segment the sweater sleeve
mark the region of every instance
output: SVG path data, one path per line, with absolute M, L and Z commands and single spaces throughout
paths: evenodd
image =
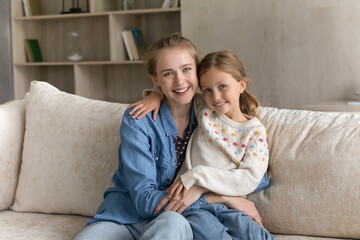
M 229 196 L 244 196 L 253 192 L 261 181 L 268 167 L 268 148 L 266 140 L 266 135 L 265 128 L 263 127 L 255 129 L 247 136 L 247 143 L 243 143 L 246 150 L 241 162 L 235 167 L 231 169 L 224 169 L 211 166 L 200 165 L 194 166 L 185 173 L 181 175 L 182 182 L 187 189 L 194 185 L 194 184 L 205 188 L 217 194 Z M 228 161 L 228 159 L 224 159 L 224 161 Z M 220 161 L 217 158 L 216 161 Z

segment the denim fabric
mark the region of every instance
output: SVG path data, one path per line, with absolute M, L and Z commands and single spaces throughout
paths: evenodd
M 162 101 L 156 121 L 153 121 L 151 113 L 139 120 L 134 120 L 129 113 L 130 109 L 125 111 L 120 130 L 121 143 L 119 149 L 119 166 L 112 179 L 115 186 L 106 190 L 104 196 L 104 200 L 100 206 L 94 218 L 88 220 L 88 224 L 98 221 L 110 221 L 122 224 L 132 224 L 155 216 L 153 212 L 159 201 L 166 196 L 165 189 L 169 187 L 173 181 L 177 164 L 174 141 L 178 133 L 168 105 Z M 194 112 L 194 108 L 191 109 L 190 136 L 197 124 Z
M 262 179 L 261 180 L 261 181 L 257 187 L 253 192 L 253 193 L 261 191 L 269 187 L 270 185 L 270 177 L 268 172 L 265 172 L 265 173 Z
M 194 240 L 216 240 L 220 239 L 224 240 L 231 239 L 252 239 L 256 240 L 267 239 L 275 239 L 267 230 L 259 225 L 250 217 L 239 211 L 231 209 L 222 204 L 209 204 L 206 200 L 204 194 L 201 198 L 184 211 L 183 215 L 190 223 L 193 233 Z
M 88 226 L 80 233 L 75 238 L 75 240 L 96 240 L 100 239 L 107 240 L 146 240 L 150 239 L 155 240 L 171 239 L 178 240 L 192 240 L 192 230 L 187 220 L 179 214 L 175 212 L 164 212 L 154 219 L 147 219 L 135 224 L 129 224 L 125 225 L 107 221 L 100 221 Z

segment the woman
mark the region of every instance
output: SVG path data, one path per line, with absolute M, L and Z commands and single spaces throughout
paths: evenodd
M 193 105 L 195 92 L 198 86 L 198 80 L 196 74 L 198 59 L 196 50 L 190 41 L 176 33 L 155 42 L 149 49 L 145 57 L 148 63 L 148 72 L 153 82 L 160 87 L 165 97 L 160 106 L 157 121 L 153 121 L 149 114 L 140 120 L 133 120 L 128 111 L 124 115 L 121 127 L 121 143 L 119 149 L 119 167 L 113 177 L 114 187 L 107 190 L 104 195 L 104 200 L 93 219 L 88 220 L 88 226 L 78 235 L 76 239 L 103 239 L 192 239 L 192 233 L 190 225 L 180 213 L 202 196 L 208 190 L 194 185 L 189 189 L 185 198 L 177 200 L 171 200 L 167 195 L 166 189 L 170 186 L 185 155 L 185 151 L 176 151 L 175 147 L 186 149 L 187 142 L 196 126 L 196 120 Z M 241 210 L 261 224 L 261 220 L 253 204 L 243 198 L 219 196 L 210 192 L 205 199 L 210 203 L 223 203 L 234 209 Z

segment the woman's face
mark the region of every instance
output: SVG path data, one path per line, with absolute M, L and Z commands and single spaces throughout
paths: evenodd
M 195 61 L 187 50 L 179 47 L 173 48 L 167 48 L 161 51 L 158 57 L 157 56 L 156 76 L 152 76 L 153 82 L 160 87 L 162 91 L 166 98 L 167 103 L 171 106 L 182 106 L 191 103 L 193 97 L 195 93 L 198 86 L 198 81 L 196 71 L 196 65 Z

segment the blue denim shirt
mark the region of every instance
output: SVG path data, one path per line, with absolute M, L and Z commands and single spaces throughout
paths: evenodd
M 178 134 L 177 129 L 170 111 L 169 107 L 165 101 L 162 101 L 156 121 L 153 121 L 151 113 L 139 120 L 132 119 L 129 110 L 125 111 L 120 130 L 121 143 L 119 149 L 119 166 L 112 179 L 115 186 L 106 190 L 104 194 L 104 199 L 93 219 L 88 219 L 88 224 L 98 221 L 111 221 L 122 224 L 127 224 L 136 223 L 143 219 L 154 217 L 154 210 L 157 205 L 166 195 L 165 189 L 169 187 L 173 181 L 177 164 L 174 141 Z M 191 110 L 190 129 L 190 136 L 197 125 L 194 108 L 193 106 Z

